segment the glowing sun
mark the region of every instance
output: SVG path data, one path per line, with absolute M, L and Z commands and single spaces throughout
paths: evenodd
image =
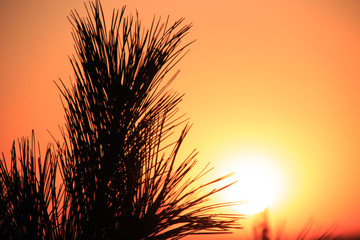
M 241 213 L 249 215 L 263 211 L 272 204 L 279 198 L 281 192 L 282 184 L 281 178 L 279 172 L 275 167 L 275 165 L 271 157 L 258 153 L 249 153 L 236 156 L 232 161 L 232 166 L 236 166 L 235 170 L 235 180 L 238 182 L 232 186 L 230 191 L 227 191 L 227 198 L 233 201 L 246 201 L 242 204 L 235 207 Z

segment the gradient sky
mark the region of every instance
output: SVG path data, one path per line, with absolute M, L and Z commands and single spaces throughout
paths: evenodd
M 275 227 L 286 221 L 285 229 L 288 234 L 301 230 L 311 217 L 317 225 L 317 229 L 326 230 L 336 224 L 336 232 L 350 234 L 360 231 L 358 220 L 360 210 L 360 2 L 336 0 L 324 1 L 295 0 L 263 1 L 257 0 L 241 1 L 195 1 L 186 0 L 175 2 L 160 0 L 153 1 L 131 0 L 125 1 L 103 1 L 105 14 L 110 15 L 112 9 L 127 4 L 127 13 L 134 14 L 136 8 L 146 27 L 154 15 L 173 20 L 184 17 L 186 22 L 194 25 L 186 41 L 196 40 L 190 51 L 178 66 L 181 71 L 172 88 L 186 95 L 180 106 L 181 112 L 186 113 L 193 125 L 182 150 L 187 154 L 195 147 L 200 153 L 198 157 L 202 165 L 210 161 L 216 176 L 236 170 L 237 161 L 243 152 L 252 151 L 268 154 L 274 166 L 279 169 L 284 180 L 283 194 L 270 208 L 270 214 Z M 12 140 L 22 136 L 29 136 L 32 128 L 43 145 L 51 139 L 46 130 L 59 137 L 58 125 L 63 124 L 64 118 L 58 90 L 53 81 L 60 78 L 66 81 L 73 76 L 68 56 L 74 53 L 71 35 L 71 26 L 66 18 L 72 9 L 84 10 L 81 1 L 64 1 L 52 2 L 43 0 L 27 1 L 0 1 L 0 102 L 1 124 L 0 150 L 8 157 Z M 232 239 L 239 237 L 238 233 L 221 239 Z

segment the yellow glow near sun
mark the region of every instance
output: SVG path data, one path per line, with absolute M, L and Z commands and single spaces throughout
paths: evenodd
M 232 166 L 236 166 L 235 172 L 235 176 L 231 178 L 239 182 L 232 186 L 230 191 L 227 191 L 228 198 L 232 201 L 246 201 L 245 203 L 235 207 L 241 213 L 249 215 L 255 214 L 264 210 L 276 201 L 281 193 L 282 183 L 280 175 L 275 166 L 275 164 L 270 156 L 258 153 L 248 153 L 237 156 L 232 159 Z

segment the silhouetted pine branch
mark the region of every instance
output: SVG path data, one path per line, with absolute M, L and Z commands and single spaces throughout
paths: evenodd
M 234 204 L 232 203 L 209 204 L 208 200 L 214 194 L 232 184 L 219 189 L 207 190 L 213 184 L 223 180 L 226 176 L 199 186 L 199 179 L 210 171 L 206 168 L 196 175 L 190 172 L 197 162 L 194 151 L 184 160 L 177 159 L 180 147 L 189 129 L 186 124 L 176 141 L 169 138 L 184 121 L 177 113 L 177 106 L 183 97 L 167 88 L 177 73 L 167 81 L 162 80 L 182 57 L 189 44 L 182 45 L 181 41 L 192 26 L 183 24 L 183 18 L 171 25 L 154 20 L 149 30 L 143 30 L 138 17 L 124 17 L 125 8 L 113 12 L 110 28 L 107 30 L 101 6 L 98 1 L 87 6 L 88 18 L 81 18 L 76 11 L 71 12 L 70 20 L 74 28 L 73 36 L 75 43 L 76 55 L 71 59 L 76 81 L 69 89 L 60 81 L 59 88 L 63 96 L 66 121 L 63 137 L 64 143 L 57 142 L 57 151 L 49 144 L 44 159 L 37 155 L 34 135 L 29 139 L 21 139 L 18 149 L 13 145 L 11 156 L 11 167 L 6 166 L 4 155 L 0 161 L 0 239 L 179 239 L 190 234 L 229 233 L 231 229 L 239 228 L 239 215 L 216 214 L 213 210 Z
M 40 151 L 36 152 L 35 139 L 34 134 L 32 134 L 31 140 L 23 138 L 19 143 L 19 147 L 16 149 L 14 141 L 11 154 L 11 164 L 10 168 L 7 167 L 4 155 L 0 162 L 0 187 L 1 191 L 0 200 L 0 239 L 56 239 L 59 234 L 57 227 L 60 222 L 60 217 L 62 209 L 61 200 L 63 197 L 63 190 L 60 186 L 56 186 L 57 161 L 56 154 L 52 153 L 51 146 L 47 147 L 46 153 L 43 159 L 40 156 Z
M 138 18 L 124 17 L 125 7 L 120 11 L 114 11 L 109 29 L 106 28 L 104 17 L 100 3 L 96 2 L 87 6 L 88 18 L 81 18 L 76 11 L 72 12 L 70 19 L 74 28 L 73 36 L 77 55 L 71 61 L 76 77 L 76 83 L 69 89 L 63 84 L 60 88 L 65 101 L 66 122 L 65 145 L 61 159 L 66 187 L 70 202 L 69 213 L 69 220 L 73 225 L 77 238 L 130 239 L 178 239 L 188 234 L 203 233 L 227 233 L 230 229 L 239 227 L 237 221 L 240 215 L 230 215 L 214 214 L 212 210 L 229 205 L 228 203 L 212 205 L 205 204 L 211 195 L 220 190 L 199 193 L 205 187 L 221 180 L 221 178 L 202 186 L 196 186 L 196 182 L 203 172 L 192 178 L 190 172 L 196 162 L 194 153 L 178 164 L 176 158 L 182 142 L 190 127 L 186 126 L 176 141 L 167 145 L 169 136 L 183 120 L 176 116 L 177 106 L 182 96 L 166 89 L 175 76 L 166 82 L 161 83 L 165 76 L 182 57 L 184 51 L 189 44 L 181 46 L 181 41 L 191 27 L 187 25 L 182 26 L 182 19 L 169 26 L 168 20 L 163 24 L 159 21 L 154 20 L 149 30 L 143 30 Z

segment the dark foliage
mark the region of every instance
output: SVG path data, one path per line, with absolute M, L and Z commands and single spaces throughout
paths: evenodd
M 0 200 L 0 239 L 56 239 L 59 233 L 56 227 L 59 225 L 61 217 L 61 201 L 64 195 L 61 186 L 56 186 L 57 160 L 56 154 L 53 154 L 50 146 L 48 146 L 44 159 L 37 157 L 34 133 L 30 140 L 25 138 L 19 141 L 19 146 L 17 151 L 14 142 L 12 150 L 11 166 L 9 171 L 4 156 L 0 162 L 0 187 L 1 191 Z M 41 154 L 39 149 L 38 154 Z
M 76 81 L 69 89 L 61 81 L 59 88 L 63 96 L 66 119 L 66 125 L 63 133 L 64 144 L 57 140 L 58 148 L 56 152 L 49 146 L 43 161 L 34 154 L 34 138 L 20 142 L 21 155 L 18 159 L 16 148 L 12 152 L 12 164 L 9 171 L 5 164 L 5 158 L 1 160 L 0 184 L 1 190 L 0 237 L 11 239 L 179 239 L 190 234 L 229 233 L 231 229 L 239 228 L 238 220 L 240 215 L 216 214 L 212 211 L 235 203 L 208 204 L 209 197 L 228 186 L 219 189 L 207 190 L 209 186 L 222 180 L 227 176 L 202 185 L 197 184 L 199 179 L 208 172 L 207 168 L 197 174 L 190 172 L 196 163 L 195 153 L 191 153 L 186 159 L 177 160 L 179 149 L 189 129 L 188 125 L 184 126 L 178 138 L 173 140 L 172 135 L 185 120 L 177 116 L 177 106 L 183 97 L 167 88 L 176 75 L 165 82 L 165 77 L 181 58 L 189 44 L 182 45 L 181 41 L 192 26 L 183 24 L 183 18 L 171 25 L 154 20 L 149 30 L 143 29 L 138 18 L 124 16 L 125 9 L 113 12 L 110 28 L 106 28 L 104 16 L 100 2 L 87 4 L 87 17 L 82 19 L 76 11 L 71 12 L 70 20 L 74 28 L 73 35 L 77 55 L 71 59 Z M 56 184 L 59 163 L 63 188 L 58 188 Z
M 66 188 L 71 200 L 70 215 L 74 218 L 75 232 L 82 238 L 159 239 L 179 238 L 191 233 L 207 230 L 211 232 L 227 232 L 230 227 L 237 227 L 235 221 L 240 216 L 232 216 L 209 214 L 209 210 L 228 205 L 224 204 L 200 207 L 202 203 L 218 189 L 202 195 L 197 194 L 204 186 L 196 188 L 192 184 L 203 172 L 191 180 L 188 173 L 196 162 L 193 153 L 175 168 L 175 160 L 181 144 L 189 128 L 184 128 L 178 140 L 167 146 L 163 144 L 173 130 L 181 121 L 176 118 L 176 107 L 182 97 L 166 89 L 171 80 L 161 86 L 162 80 L 180 58 L 183 51 L 187 46 L 180 47 L 181 40 L 190 28 L 189 24 L 180 28 L 181 20 L 168 27 L 168 22 L 162 24 L 158 21 L 154 21 L 149 30 L 143 32 L 139 20 L 124 16 L 124 9 L 114 12 L 109 32 L 107 31 L 101 7 L 98 2 L 91 4 L 87 19 L 83 19 L 74 11 L 70 17 L 75 30 L 73 35 L 76 45 L 77 57 L 71 60 L 76 76 L 76 83 L 71 90 L 63 86 L 62 92 L 67 104 L 66 108 L 67 130 L 67 157 L 62 163 L 65 170 Z M 165 150 L 171 151 L 167 156 Z

